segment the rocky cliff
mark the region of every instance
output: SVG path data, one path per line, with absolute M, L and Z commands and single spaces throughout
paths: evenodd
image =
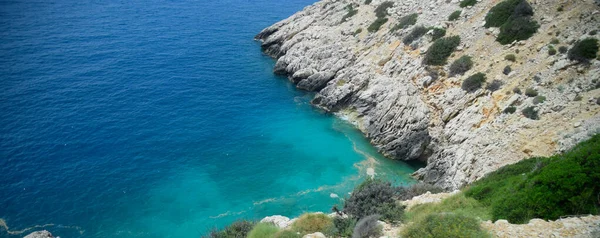
M 312 104 L 332 113 L 342 114 L 357 126 L 383 154 L 393 159 L 427 161 L 427 166 L 413 174 L 419 179 L 448 188 L 456 188 L 471 182 L 500 167 L 531 156 L 546 156 L 568 148 L 578 142 L 600 131 L 600 107 L 597 103 L 600 96 L 600 62 L 595 59 L 586 64 L 569 61 L 565 52 L 549 55 L 550 48 L 571 47 L 578 39 L 600 37 L 594 32 L 600 28 L 599 1 L 589 0 L 571 1 L 565 0 L 529 1 L 534 13 L 533 18 L 540 26 L 536 34 L 529 39 L 505 45 L 496 42 L 499 28 L 484 28 L 485 16 L 490 9 L 501 1 L 495 0 L 482 0 L 472 6 L 461 8 L 458 0 L 393 0 L 386 10 L 388 20 L 377 30 L 366 30 L 378 17 L 374 11 L 385 1 L 375 0 L 368 4 L 363 0 L 322 0 L 260 32 L 255 38 L 262 41 L 262 48 L 265 53 L 277 59 L 274 73 L 286 75 L 300 89 L 317 92 Z M 461 36 L 461 42 L 445 66 L 427 66 L 422 63 L 424 55 L 433 41 L 432 30 L 407 46 L 402 41 L 416 26 L 444 28 L 447 36 Z M 469 93 L 461 88 L 462 82 L 469 76 L 478 72 L 486 73 L 488 86 L 493 80 L 500 88 L 487 87 Z M 472 68 L 463 75 L 449 76 L 449 64 L 464 55 L 471 56 L 474 63 Z M 416 23 L 403 29 L 396 27 L 407 15 L 418 14 Z M 538 120 L 527 119 L 520 111 L 533 106 L 540 116 Z M 529 88 L 546 98 L 540 102 L 519 92 Z M 449 15 L 458 10 L 462 11 L 456 21 L 449 21 Z M 502 113 L 509 106 L 516 107 L 516 113 Z M 515 55 L 515 61 L 504 60 L 509 53 Z

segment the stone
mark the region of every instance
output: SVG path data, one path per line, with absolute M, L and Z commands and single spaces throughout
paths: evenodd
M 302 237 L 305 238 L 326 238 L 326 237 L 323 233 L 319 232 L 315 232 L 317 233 L 308 234 Z
M 290 218 L 283 216 L 277 215 L 273 215 L 275 216 L 271 216 L 263 218 L 260 222 L 263 223 L 272 223 L 274 224 L 281 229 L 284 229 L 290 226 L 293 222 Z
M 53 235 L 49 232 L 46 230 L 42 230 L 44 231 L 38 231 L 31 233 L 28 235 L 23 238 L 53 238 Z

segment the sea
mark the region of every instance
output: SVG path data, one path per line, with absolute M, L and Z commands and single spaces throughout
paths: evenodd
M 332 205 L 341 204 L 352 188 L 366 178 L 369 168 L 374 169 L 376 176 L 392 180 L 399 186 L 414 183 L 410 176 L 419 166 L 384 158 L 352 124 L 309 105 L 313 94 L 297 90 L 285 77 L 275 76 L 272 72 L 275 61 L 263 54 L 253 37 L 263 29 L 312 4 L 315 0 L 15 0 L 0 0 L 0 237 L 21 237 L 33 231 L 45 229 L 60 237 L 200 237 L 211 229 L 220 228 L 238 219 L 258 220 L 269 215 L 297 216 L 305 212 L 330 212 Z

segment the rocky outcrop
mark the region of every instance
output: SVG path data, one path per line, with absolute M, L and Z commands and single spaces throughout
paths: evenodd
M 579 238 L 600 237 L 600 216 L 587 216 L 583 217 L 576 217 L 560 219 L 555 221 L 546 221 L 539 219 L 533 219 L 527 224 L 518 225 L 509 223 L 505 220 L 499 220 L 493 223 L 491 221 L 483 222 L 482 227 L 493 233 L 494 237 L 505 238 L 547 237 L 575 237 Z
M 383 154 L 393 159 L 427 161 L 427 166 L 413 174 L 419 179 L 448 188 L 456 188 L 473 181 L 502 166 L 532 156 L 546 156 L 560 151 L 600 131 L 600 106 L 595 103 L 600 94 L 598 83 L 600 76 L 600 62 L 594 59 L 589 66 L 568 61 L 565 54 L 547 55 L 551 38 L 558 38 L 560 46 L 569 46 L 576 40 L 591 36 L 586 33 L 600 26 L 600 8 L 591 0 L 574 2 L 558 0 L 530 1 L 535 13 L 534 18 L 541 26 L 537 34 L 528 40 L 504 46 L 495 41 L 496 29 L 483 27 L 485 15 L 498 1 L 482 0 L 472 7 L 461 9 L 457 0 L 395 1 L 393 7 L 388 9 L 389 21 L 376 32 L 367 32 L 367 28 L 376 18 L 374 9 L 384 1 L 375 0 L 366 6 L 363 0 L 323 0 L 264 30 L 255 37 L 261 41 L 264 52 L 277 59 L 274 72 L 285 75 L 301 89 L 317 92 L 312 104 L 332 113 L 342 114 L 358 127 Z M 448 62 L 465 55 L 473 56 L 475 67 L 462 76 L 448 77 L 448 66 L 428 67 L 422 64 L 423 54 L 432 43 L 431 36 L 426 35 L 410 45 L 404 45 L 401 40 L 412 28 L 392 30 L 401 17 L 418 12 L 417 25 L 442 27 L 447 30 L 447 35 L 459 35 L 463 41 Z M 462 80 L 477 72 L 486 72 L 488 81 L 499 80 L 503 86 L 496 91 L 482 89 L 468 94 L 460 88 Z M 546 97 L 546 102 L 534 105 L 533 98 L 513 92 L 513 88 L 533 88 Z M 530 120 L 519 113 L 528 106 L 534 106 L 539 112 L 541 120 Z M 463 10 L 459 21 L 447 22 L 448 15 L 457 10 Z M 359 13 L 342 22 L 350 3 Z M 515 106 L 518 113 L 506 114 L 501 112 L 508 106 Z M 516 54 L 516 63 L 504 60 L 506 54 Z M 502 71 L 507 64 L 513 71 L 506 76 Z M 556 11 L 557 6 L 563 6 L 564 11 Z
M 53 238 L 52 234 L 49 232 L 45 230 L 41 231 L 37 231 L 30 234 L 24 237 L 25 238 Z

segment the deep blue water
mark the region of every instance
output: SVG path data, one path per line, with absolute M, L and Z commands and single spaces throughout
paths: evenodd
M 295 216 L 305 211 L 326 211 L 341 200 L 329 197 L 332 192 L 343 196 L 364 177 L 366 168 L 373 166 L 378 174 L 396 179 L 400 183 L 410 183 L 411 165 L 382 159 L 356 129 L 340 120 L 316 110 L 309 105 L 310 94 L 296 90 L 287 80 L 272 75 L 273 60 L 261 54 L 259 44 L 252 39 L 260 30 L 300 10 L 315 0 L 179 0 L 115 0 L 93 1 L 65 0 L 0 0 L 0 201 L 0 237 L 20 237 L 40 226 L 62 237 L 197 237 L 211 227 L 221 226 L 239 218 L 257 219 L 274 214 Z

